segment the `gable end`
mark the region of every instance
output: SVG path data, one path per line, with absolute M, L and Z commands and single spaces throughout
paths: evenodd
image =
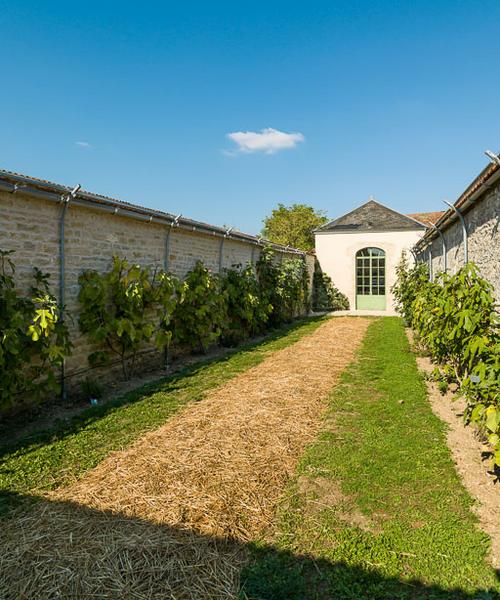
M 374 200 L 369 200 L 368 202 L 348 213 L 318 228 L 315 232 L 320 233 L 336 232 L 340 233 L 364 231 L 380 231 L 425 230 L 426 228 L 424 224 L 408 216 L 387 207 Z

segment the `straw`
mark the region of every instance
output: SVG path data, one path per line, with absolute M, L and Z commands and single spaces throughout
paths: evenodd
M 193 403 L 159 429 L 148 434 L 124 451 L 114 453 L 76 483 L 47 495 L 28 510 L 18 511 L 4 524 L 0 546 L 0 589 L 8 590 L 6 598 L 151 598 L 200 599 L 237 597 L 239 571 L 245 559 L 247 542 L 259 539 L 272 522 L 274 511 L 288 479 L 294 474 L 300 456 L 318 433 L 328 394 L 360 345 L 369 319 L 342 317 L 330 320 L 292 346 L 273 353 L 262 362 L 212 392 L 199 403 Z

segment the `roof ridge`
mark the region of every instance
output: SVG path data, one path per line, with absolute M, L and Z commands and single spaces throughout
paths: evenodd
M 418 225 L 420 229 L 428 227 L 423 223 L 406 214 L 398 211 L 380 202 L 371 196 L 367 201 L 348 212 L 328 222 L 315 230 L 315 232 L 328 231 L 332 231 L 335 227 L 342 228 L 342 224 L 337 222 L 347 219 L 357 212 L 370 205 L 375 205 L 396 216 L 405 223 Z M 345 225 L 344 228 L 348 228 Z
M 328 222 L 329 223 L 324 224 L 313 231 L 318 231 L 323 229 L 332 224 L 336 221 L 340 219 L 348 216 L 371 202 L 375 203 L 379 203 L 376 201 L 370 196 L 370 198 L 365 202 L 364 203 L 357 206 L 355 208 L 348 212 L 335 218 Z

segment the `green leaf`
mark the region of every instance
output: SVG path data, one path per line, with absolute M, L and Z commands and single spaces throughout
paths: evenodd
M 490 445 L 495 446 L 500 442 L 500 436 L 497 434 L 490 434 L 488 437 L 488 441 Z
M 489 406 L 486 411 L 486 419 L 485 423 L 487 428 L 492 432 L 496 432 L 500 423 L 500 410 L 492 406 Z

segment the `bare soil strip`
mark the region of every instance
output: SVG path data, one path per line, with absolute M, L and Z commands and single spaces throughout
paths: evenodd
M 463 421 L 463 413 L 465 409 L 465 402 L 463 398 L 458 398 L 450 391 L 442 395 L 435 382 L 427 381 L 428 394 L 433 412 L 448 425 L 447 442 L 450 449 L 458 472 L 464 485 L 473 498 L 477 501 L 473 508 L 479 519 L 481 528 L 491 537 L 491 562 L 494 568 L 500 569 L 500 483 L 496 480 L 496 476 L 489 471 L 488 465 L 489 461 L 482 458 L 483 453 L 487 453 L 489 448 L 478 439 L 472 426 L 466 427 Z M 429 372 L 435 367 L 428 357 L 417 357 L 417 365 L 422 371 Z
M 259 365 L 238 376 L 172 418 L 166 425 L 147 435 L 126 450 L 115 453 L 73 485 L 57 491 L 36 502 L 31 511 L 19 511 L 4 524 L 0 546 L 0 590 L 8 590 L 4 598 L 173 598 L 177 599 L 236 598 L 239 568 L 245 555 L 245 543 L 255 539 L 269 525 L 281 493 L 306 446 L 317 435 L 328 394 L 344 369 L 353 359 L 368 326 L 369 319 L 343 317 L 330 320 L 294 345 L 276 352 Z

